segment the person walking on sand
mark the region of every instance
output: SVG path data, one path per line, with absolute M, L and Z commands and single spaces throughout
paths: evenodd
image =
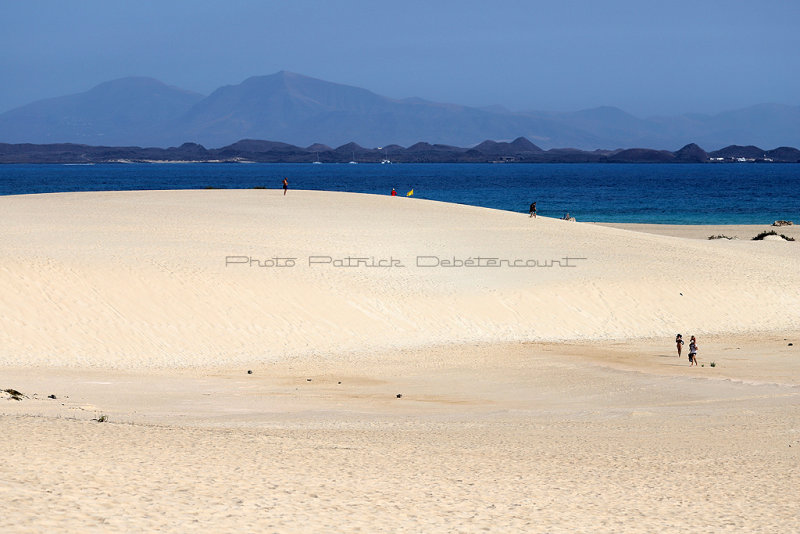
M 288 188 L 288 181 L 286 177 L 283 180 L 283 193 L 285 196 Z
M 536 202 L 532 202 L 529 209 L 529 213 L 530 213 L 529 217 L 536 218 Z
M 690 340 L 689 349 L 689 356 L 690 366 L 694 365 L 694 367 L 698 365 L 697 355 L 698 349 L 695 336 L 691 336 Z
M 395 188 L 392 188 L 391 195 L 392 196 L 397 196 L 397 193 Z
M 681 357 L 682 349 L 683 344 L 684 346 L 684 341 L 682 340 L 682 336 L 681 334 L 677 334 L 676 339 L 677 351 L 679 359 Z

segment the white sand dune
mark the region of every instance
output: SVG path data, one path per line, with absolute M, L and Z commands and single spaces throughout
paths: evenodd
M 303 357 L 257 366 L 252 376 L 240 370 L 170 370 L 2 369 L 0 379 L 27 395 L 19 401 L 0 399 L 0 499 L 5 505 L 0 527 L 12 532 L 95 531 L 226 532 L 635 532 L 798 532 L 797 481 L 800 474 L 800 366 L 795 348 L 778 336 L 750 338 L 701 338 L 704 363 L 716 359 L 720 366 L 691 367 L 664 341 L 615 344 L 501 344 L 400 351 L 349 360 Z M 110 422 L 95 422 L 103 413 Z
M 752 236 L 762 227 L 608 227 L 414 199 L 304 191 L 211 191 L 77 193 L 0 197 L 0 443 L 0 530 L 27 532 L 237 532 L 798 532 L 797 481 L 800 476 L 800 359 L 800 244 L 785 241 L 705 240 L 716 233 Z M 700 335 L 700 368 L 678 358 L 672 340 L 676 332 Z M 486 262 L 488 257 L 506 261 L 499 267 L 442 267 L 443 260 Z M 396 263 L 391 267 L 333 267 L 324 259 Z M 275 257 L 294 258 L 294 267 L 257 266 Z M 516 260 L 545 266 L 511 267 Z
M 404 198 L 312 191 L 206 190 L 76 193 L 0 197 L 0 223 L 4 233 L 0 249 L 0 364 L 132 368 L 230 365 L 242 362 L 267 362 L 298 355 L 358 352 L 452 343 L 545 340 L 582 340 L 662 336 L 690 330 L 700 334 L 800 329 L 800 246 L 790 242 L 708 241 L 682 239 L 480 208 Z M 488 266 L 489 258 L 540 265 L 536 267 L 443 267 L 441 262 L 472 260 Z M 367 264 L 400 262 L 403 267 L 340 267 L 311 261 L 318 262 L 364 258 Z M 275 258 L 294 258 L 294 267 L 259 267 Z

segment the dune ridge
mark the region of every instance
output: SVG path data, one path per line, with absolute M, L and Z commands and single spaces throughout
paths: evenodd
M 128 368 L 209 366 L 274 361 L 299 355 L 319 355 L 474 342 L 541 341 L 646 338 L 689 329 L 700 334 L 793 330 L 800 328 L 800 250 L 794 243 L 689 240 L 460 205 L 421 200 L 335 192 L 256 190 L 207 190 L 73 193 L 0 197 L 0 222 L 4 229 L 0 268 L 0 364 Z M 294 266 L 277 267 L 281 259 L 294 258 Z M 483 267 L 457 265 L 471 260 Z M 491 257 L 503 265 L 491 268 Z

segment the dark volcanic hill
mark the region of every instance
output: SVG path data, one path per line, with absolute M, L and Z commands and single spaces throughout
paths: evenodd
M 708 154 L 713 157 L 730 158 L 736 158 L 740 157 L 752 159 L 763 158 L 766 151 L 756 146 L 744 146 L 732 145 Z
M 528 154 L 542 152 L 542 149 L 523 137 L 519 137 L 510 143 L 504 142 L 497 142 L 489 140 L 482 142 L 472 149 L 484 155 L 495 156 L 511 156 L 523 154 Z
M 670 163 L 675 160 L 675 156 L 672 152 L 647 149 L 634 148 L 621 151 L 607 157 L 607 161 L 613 163 Z
M 788 162 L 800 162 L 800 150 L 792 147 L 780 147 L 766 152 L 767 157 L 775 161 Z
M 692 143 L 685 146 L 676 152 L 674 153 L 676 161 L 683 162 L 691 162 L 700 163 L 707 162 L 710 156 L 700 147 L 696 143 Z
M 166 149 L 156 148 L 94 146 L 75 144 L 0 144 L 0 163 L 102 163 L 125 162 L 232 162 L 297 163 L 346 163 L 354 160 L 359 163 L 386 163 L 390 157 L 392 163 L 674 163 L 735 162 L 744 160 L 756 163 L 800 163 L 800 150 L 790 147 L 781 147 L 764 152 L 756 147 L 731 146 L 710 155 L 716 159 L 711 160 L 703 149 L 695 144 L 690 144 L 675 152 L 650 149 L 604 150 L 584 151 L 573 149 L 552 149 L 544 152 L 523 137 L 510 143 L 487 140 L 472 148 L 418 142 L 406 148 L 398 145 L 391 145 L 380 148 L 366 148 L 352 142 L 333 148 L 318 144 L 304 148 L 285 143 L 260 140 L 242 140 L 224 147 L 208 149 L 199 144 L 187 143 Z M 754 153 L 762 156 L 753 158 Z

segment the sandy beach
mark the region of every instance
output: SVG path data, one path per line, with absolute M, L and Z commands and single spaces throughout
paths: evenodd
M 800 239 L 800 226 L 796 224 L 788 226 L 775 226 L 771 224 L 759 225 L 679 225 L 657 224 L 615 223 L 589 223 L 603 226 L 659 235 L 692 239 L 717 240 L 740 240 L 749 241 L 759 234 L 773 232 L 796 240 Z
M 796 508 L 800 470 L 800 242 L 748 239 L 771 227 L 626 225 L 579 223 L 410 198 L 308 191 L 202 190 L 46 194 L 0 197 L 0 387 L 22 394 L 0 393 L 0 500 L 6 504 L 0 527 L 25 532 L 92 530 L 100 532 L 152 531 L 393 532 L 800 532 Z M 674 336 L 698 335 L 700 368 L 677 356 Z M 800 239 L 795 226 L 774 230 Z M 739 239 L 706 239 L 718 233 Z

